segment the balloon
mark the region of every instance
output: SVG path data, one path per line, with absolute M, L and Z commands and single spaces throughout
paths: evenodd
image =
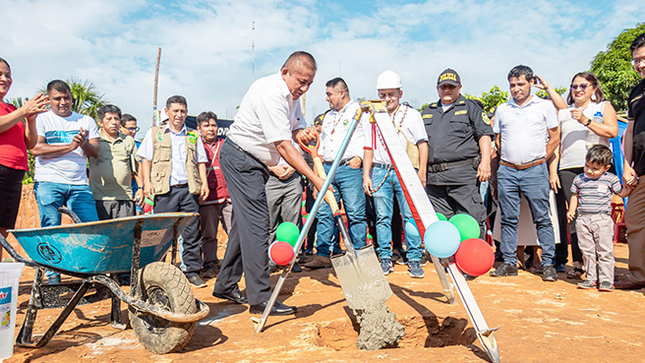
M 453 255 L 459 247 L 460 241 L 460 235 L 458 229 L 451 223 L 447 221 L 437 221 L 430 225 L 426 230 L 424 238 L 425 247 L 429 253 L 439 258 L 447 258 Z
M 288 243 L 284 241 L 276 241 L 270 245 L 268 251 L 270 260 L 274 262 L 275 264 L 280 266 L 284 266 L 289 264 L 293 258 L 295 253 L 292 246 Z
M 278 241 L 282 241 L 286 242 L 293 247 L 295 246 L 299 236 L 300 232 L 296 224 L 289 222 L 282 222 L 278 227 L 276 231 L 276 238 Z
M 465 273 L 472 276 L 480 276 L 488 272 L 493 267 L 495 260 L 493 249 L 491 247 L 486 241 L 478 238 L 470 238 L 462 241 L 455 255 L 455 261 L 458 267 Z
M 478 222 L 471 216 L 467 214 L 457 214 L 450 218 L 449 222 L 456 226 L 459 231 L 461 237 L 461 241 L 471 238 L 478 238 L 480 235 L 480 226 Z
M 436 213 L 437 216 L 440 221 L 448 221 L 448 220 L 444 214 L 440 213 Z
M 405 232 L 407 236 L 414 237 L 420 237 L 420 233 L 414 219 L 410 219 L 405 225 Z

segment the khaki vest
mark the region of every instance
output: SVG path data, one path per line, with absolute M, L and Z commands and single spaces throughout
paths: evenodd
M 164 194 L 170 192 L 170 177 L 172 168 L 171 159 L 171 138 L 170 133 L 165 132 L 165 126 L 153 126 L 151 133 L 153 144 L 153 157 L 150 176 L 155 194 Z M 200 194 L 201 188 L 201 180 L 197 165 L 197 153 L 196 148 L 198 135 L 193 129 L 187 129 L 185 142 L 186 148 L 186 170 L 188 181 L 189 192 L 192 194 Z

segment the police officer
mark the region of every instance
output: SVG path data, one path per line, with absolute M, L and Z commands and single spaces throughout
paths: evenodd
M 439 75 L 437 89 L 440 100 L 429 105 L 423 110 L 422 114 L 429 141 L 428 169 L 426 190 L 436 211 L 443 214 L 448 218 L 458 213 L 466 213 L 474 217 L 480 224 L 481 238 L 485 236 L 484 223 L 487 215 L 477 184 L 489 180 L 491 173 L 490 162 L 492 136 L 494 135 L 489 119 L 482 109 L 474 102 L 465 98 L 460 94 L 461 84 L 459 75 L 452 69 L 446 69 Z

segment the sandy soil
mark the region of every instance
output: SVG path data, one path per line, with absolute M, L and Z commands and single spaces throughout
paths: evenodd
M 41 349 L 16 348 L 14 356 L 5 362 L 92 362 L 190 362 L 194 361 L 227 362 L 366 362 L 390 361 L 487 362 L 462 303 L 453 306 L 447 303 L 432 264 L 425 266 L 425 279 L 411 279 L 405 266 L 397 265 L 394 272 L 387 277 L 394 294 L 386 303 L 405 327 L 405 336 L 397 347 L 368 352 L 357 349 L 358 327 L 345 301 L 333 268 L 290 274 L 279 298 L 282 302 L 297 306 L 299 310 L 295 316 L 270 317 L 264 332 L 255 334 L 248 307 L 213 298 L 211 294 L 215 280 L 208 281 L 208 288 L 194 289 L 196 297 L 210 306 L 210 315 L 198 324 L 191 341 L 181 352 L 164 355 L 153 355 L 143 348 L 131 328 L 121 331 L 109 327 L 110 302 L 106 301 L 77 308 L 48 345 Z M 519 276 L 500 279 L 484 276 L 468 283 L 490 327 L 501 327 L 495 334 L 503 362 L 642 362 L 645 349 L 642 338 L 645 334 L 645 299 L 644 290 L 604 292 L 577 290 L 575 282 L 560 274 L 560 280 L 554 283 L 543 283 L 540 276 L 521 271 Z M 17 323 L 22 324 L 34 273 L 32 269 L 25 268 L 20 284 Z M 61 310 L 41 310 L 35 325 L 35 334 L 43 334 Z M 617 276 L 627 275 L 627 245 L 619 244 L 615 247 Z M 127 322 L 127 309 L 122 305 L 123 315 Z M 274 274 L 271 281 L 276 282 L 278 275 Z M 220 255 L 224 253 L 224 246 L 220 246 Z

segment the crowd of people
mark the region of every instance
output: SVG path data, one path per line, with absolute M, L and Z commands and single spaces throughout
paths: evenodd
M 391 273 L 396 262 L 407 264 L 411 278 L 424 278 L 425 257 L 420 236 L 402 232 L 401 226 L 414 217 L 378 126 L 362 116 L 344 149 L 343 145 L 359 106 L 344 79 L 334 78 L 325 83 L 329 111 L 317 116 L 313 127 L 308 127 L 298 99 L 310 89 L 318 67 L 311 53 L 293 52 L 278 73 L 256 80 L 245 95 L 225 140 L 218 137 L 217 115 L 208 111 L 198 114 L 196 131 L 185 127 L 189 103 L 179 94 L 168 98 L 164 110 L 168 120 L 148 130 L 140 144 L 133 139 L 139 129 L 136 119 L 112 104 L 100 107 L 96 120 L 72 111 L 72 95 L 68 84 L 58 79 L 48 83 L 46 94 L 40 93 L 18 108 L 0 101 L 0 192 L 6 201 L 0 209 L 0 232 L 5 236 L 14 227 L 21 195 L 21 182 L 27 167 L 27 148 L 35 158 L 34 189 L 42 228 L 62 223 L 58 207 L 67 206 L 84 222 L 133 216 L 140 213 L 145 199 L 154 200 L 154 212 L 199 212 L 181 235 L 182 270 L 193 287 L 206 287 L 205 279 L 216 278 L 213 296 L 251 306 L 251 313 L 262 313 L 269 299 L 271 265 L 266 252 L 280 222 L 292 222 L 302 226 L 303 193 L 308 210 L 324 182 L 298 145 L 318 141 L 324 170 L 328 173 L 334 160 L 341 160 L 329 188 L 346 213 L 350 242 L 357 249 L 374 242 L 384 275 Z M 517 248 L 521 198 L 527 199 L 538 240 L 534 261 L 540 260 L 543 281 L 556 281 L 568 262 L 570 244 L 573 262 L 567 274 L 571 279 L 585 277 L 577 287 L 607 291 L 645 287 L 645 188 L 638 178 L 645 174 L 645 80 L 633 87 L 628 104 L 628 126 L 624 136 L 623 181 L 616 177 L 609 140 L 619 135 L 616 111 L 605 98 L 596 75 L 586 71 L 573 76 L 566 101 L 543 79 L 526 66 L 518 65 L 507 73 L 511 99 L 487 114 L 480 104 L 461 95 L 462 81 L 455 69 L 445 69 L 438 77 L 436 87 L 439 99 L 419 111 L 402 102 L 403 86 L 398 74 L 388 69 L 376 78 L 376 96 L 383 100 L 399 139 L 436 211 L 447 218 L 463 212 L 473 216 L 480 225 L 480 238 L 488 238 L 492 209 L 496 209 L 501 231 L 498 247 L 501 264 L 489 273 L 495 277 L 516 276 L 524 248 Z M 323 202 L 297 261 L 309 269 L 330 268 L 332 256 L 342 253 L 334 212 Z M 629 197 L 625 215 L 629 248 L 630 279 L 614 282 L 613 223 L 610 215 L 612 196 Z M 645 33 L 630 45 L 634 68 L 645 79 Z M 0 57 L 0 100 L 4 100 L 12 82 L 9 63 Z M 222 262 L 217 258 L 219 224 L 229 236 Z M 550 191 L 556 191 L 560 230 L 554 227 Z M 297 309 L 276 301 L 271 314 L 291 314 Z M 48 284 L 60 283 L 60 275 L 48 271 Z M 543 90 L 550 96 L 545 100 L 532 94 L 533 87 Z M 244 274 L 246 295 L 237 286 Z M 302 271 L 297 262 L 292 271 Z

